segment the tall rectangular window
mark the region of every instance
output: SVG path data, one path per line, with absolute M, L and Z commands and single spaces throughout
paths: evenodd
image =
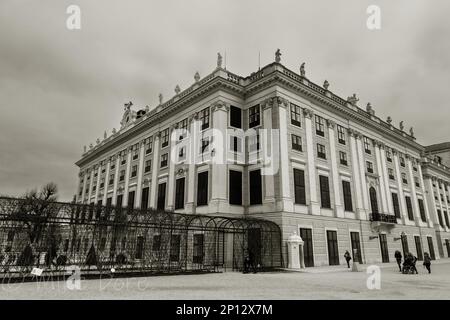
M 127 207 L 131 209 L 134 207 L 135 193 L 135 191 L 130 191 L 128 195 L 128 202 Z
M 170 262 L 178 262 L 179 260 L 180 254 L 181 236 L 179 235 L 173 235 L 171 236 L 170 247 Z
M 168 153 L 166 153 L 161 155 L 160 168 L 162 168 L 167 167 L 168 163 Z
M 116 206 L 119 208 L 123 206 L 123 195 L 117 195 L 116 202 Z
M 345 128 L 339 125 L 337 125 L 338 141 L 341 144 L 345 145 L 346 143 Z
M 125 177 L 125 170 L 121 170 L 120 172 L 119 181 L 123 181 Z
M 199 120 L 201 123 L 201 130 L 205 130 L 205 129 L 209 128 L 210 118 L 210 113 L 209 108 L 205 108 L 199 112 Z
M 137 175 L 137 170 L 138 166 L 137 165 L 133 165 L 132 168 L 131 174 L 131 178 L 136 177 Z
M 343 189 L 344 203 L 344 207 L 345 211 L 353 211 L 352 199 L 351 190 L 351 186 L 349 181 L 342 181 Z
M 321 144 L 317 144 L 317 157 L 322 159 L 326 159 L 326 155 L 325 146 Z
M 150 154 L 152 151 L 153 141 L 153 137 L 148 137 L 150 138 L 145 139 L 145 151 L 146 149 L 145 153 L 147 154 Z
M 141 204 L 141 208 L 142 210 L 146 210 L 148 208 L 149 192 L 149 187 L 147 187 L 142 189 Z
M 144 172 L 147 173 L 151 171 L 151 160 L 146 160 L 145 163 L 145 167 Z
M 447 227 L 450 228 L 450 223 L 449 218 L 447 214 L 447 211 L 443 211 L 443 213 L 446 224 Z
M 320 174 L 319 178 L 320 182 L 320 186 L 321 204 L 322 208 L 331 208 L 330 195 L 329 184 L 329 180 L 327 176 L 321 176 Z
M 206 205 L 208 204 L 208 171 L 206 171 L 198 173 L 197 188 L 197 206 Z
M 291 124 L 296 126 L 301 127 L 301 107 L 291 103 L 290 106 Z
M 367 171 L 368 173 L 372 173 L 374 172 L 373 167 L 373 163 L 369 161 L 366 161 Z
M 261 172 L 258 168 L 258 170 L 250 171 L 249 176 L 250 184 L 249 189 L 250 187 L 250 205 L 262 204 L 262 185 Z
M 406 173 L 401 173 L 402 178 L 402 182 L 405 184 L 407 184 L 408 183 L 406 175 Z
M 178 123 L 178 129 L 180 130 L 180 134 L 178 138 L 179 140 L 183 140 L 187 135 L 188 129 L 188 119 L 186 118 L 184 119 Z
M 230 106 L 230 126 L 237 128 L 242 128 L 241 117 L 242 119 L 242 112 L 240 108 L 234 106 Z
M 260 107 L 259 105 L 255 105 L 257 106 L 250 107 L 248 111 L 249 127 L 250 128 L 260 125 Z
M 403 167 L 405 167 L 405 160 L 403 156 L 400 156 L 399 160 L 400 158 L 400 165 Z
M 414 216 L 412 207 L 411 198 L 409 196 L 405 196 L 406 205 L 407 209 L 408 217 L 409 220 L 414 221 Z
M 230 150 L 234 152 L 242 152 L 242 139 L 236 136 L 230 136 Z
M 293 134 L 291 135 L 292 141 L 292 149 L 298 151 L 302 152 L 302 144 L 301 137 Z
M 185 186 L 185 179 L 184 177 L 176 180 L 176 184 L 175 191 L 176 192 L 175 197 L 175 209 L 180 209 L 184 208 L 184 204 Z
M 423 199 L 418 199 L 418 203 L 420 212 L 421 219 L 423 222 L 427 222 L 426 216 L 425 212 Z
M 440 226 L 444 228 L 444 224 L 443 222 L 441 210 L 437 209 L 438 218 Z
M 364 147 L 365 151 L 367 154 L 371 154 L 370 141 L 371 140 L 367 137 L 364 137 L 363 142 L 364 140 Z
M 168 146 L 169 144 L 169 128 L 167 128 L 161 132 L 161 147 L 163 148 Z
M 299 169 L 293 169 L 294 179 L 295 203 L 298 204 L 306 204 L 306 199 L 305 182 L 304 171 Z
M 395 180 L 394 172 L 392 168 L 388 168 L 388 173 L 390 181 L 391 180 Z
M 165 183 L 160 183 L 158 186 L 158 190 L 157 205 L 157 209 L 160 210 L 164 210 L 165 208 L 166 187 L 166 183 L 164 182 Z
M 340 164 L 346 166 L 348 165 L 347 154 L 345 152 L 341 151 L 339 151 L 339 154 Z
M 200 154 L 202 154 L 209 151 L 209 146 L 210 142 L 209 137 L 205 137 L 207 138 L 203 138 L 201 139 L 200 148 Z
M 193 263 L 203 263 L 204 251 L 204 235 L 202 234 L 194 234 L 193 237 Z
M 391 151 L 390 150 L 386 150 L 386 157 L 388 162 L 392 162 L 392 161 Z
M 315 115 L 316 133 L 318 135 L 323 137 L 324 135 L 324 118 L 321 117 L 317 115 Z
M 238 171 L 230 170 L 229 173 L 229 203 L 233 205 L 242 205 L 242 172 Z
M 396 218 L 401 218 L 400 209 L 399 201 L 397 193 L 392 193 L 392 197 L 394 212 Z

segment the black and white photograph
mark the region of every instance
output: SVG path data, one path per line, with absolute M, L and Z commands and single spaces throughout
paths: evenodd
M 0 5 L 0 300 L 122 300 L 173 301 L 162 314 L 203 318 L 277 315 L 275 300 L 348 300 L 450 300 L 450 43 L 449 2 L 444 0 L 348 0 L 344 1 L 266 0 L 114 0 L 1 0 Z

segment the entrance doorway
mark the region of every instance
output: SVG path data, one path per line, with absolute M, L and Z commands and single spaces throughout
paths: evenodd
M 446 243 L 448 257 L 450 257 L 450 243 L 449 239 L 445 239 L 445 245 Z
M 358 261 L 361 265 L 363 263 L 362 260 L 362 255 L 361 251 L 360 242 L 359 232 L 350 232 L 351 239 L 352 255 L 354 261 Z M 355 257 L 354 251 L 355 253 L 355 248 L 357 250 L 357 254 Z
M 408 244 L 407 237 L 406 235 L 401 235 L 401 240 L 403 253 L 403 257 L 405 257 L 408 252 L 409 254 L 409 248 Z
M 381 234 L 379 235 L 382 261 L 384 263 L 388 263 L 389 261 L 389 254 L 388 250 L 387 239 L 386 234 Z
M 303 249 L 305 267 L 312 267 L 314 266 L 313 245 L 312 233 L 312 229 L 306 228 L 300 228 L 300 236 L 304 242 Z
M 329 265 L 339 265 L 338 240 L 337 242 L 337 231 L 327 230 L 327 243 L 328 249 Z
M 436 257 L 435 256 L 434 247 L 432 239 L 432 237 L 427 237 L 427 242 L 428 242 L 430 258 L 433 260 L 435 260 Z
M 423 255 L 421 241 L 420 236 L 414 236 L 416 249 L 417 255 L 418 260 L 423 260 Z
M 255 264 L 256 265 L 261 264 L 261 229 L 257 228 L 251 228 L 249 229 L 248 230 L 248 244 L 249 256 L 254 259 L 253 260 Z

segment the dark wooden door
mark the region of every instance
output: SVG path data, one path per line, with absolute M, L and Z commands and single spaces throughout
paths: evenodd
M 433 260 L 435 260 L 436 257 L 435 256 L 434 247 L 432 239 L 432 237 L 427 237 L 427 242 L 428 242 L 430 258 Z
M 327 230 L 327 240 L 328 250 L 329 264 L 332 265 L 339 265 L 339 254 L 338 250 L 337 231 Z
M 304 242 L 303 250 L 304 256 L 305 267 L 313 267 L 314 265 L 313 247 L 312 230 L 307 228 L 300 228 L 300 236 Z
M 384 263 L 388 263 L 389 261 L 389 254 L 388 250 L 387 239 L 386 234 L 381 234 L 379 235 L 382 261 Z
M 450 243 L 449 239 L 445 239 L 445 242 L 446 244 L 448 257 L 450 257 Z
M 415 239 L 415 243 L 417 254 L 418 261 L 419 260 L 423 260 L 423 256 L 422 247 L 421 243 L 420 236 L 415 236 L 414 239 Z
M 258 228 L 252 228 L 248 229 L 248 246 L 249 254 L 254 260 L 255 265 L 260 264 L 261 264 L 261 230 Z
M 353 259 L 361 264 L 362 264 L 362 257 L 360 244 L 360 240 L 359 233 L 357 232 L 350 232 L 351 240 L 352 251 L 352 255 Z M 355 248 L 357 251 L 357 255 L 355 256 L 354 252 Z

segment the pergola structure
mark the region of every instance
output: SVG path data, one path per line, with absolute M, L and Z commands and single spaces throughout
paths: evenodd
M 0 198 L 0 278 L 29 275 L 33 268 L 39 268 L 46 272 L 64 274 L 76 267 L 84 274 L 109 274 L 114 273 L 149 274 L 174 273 L 196 271 L 208 271 L 241 270 L 246 256 L 250 256 L 255 265 L 262 269 L 270 269 L 282 267 L 281 234 L 279 226 L 271 221 L 245 217 L 231 217 L 190 214 L 184 214 L 150 209 L 144 210 L 117 207 L 55 202 L 48 202 L 36 199 Z

